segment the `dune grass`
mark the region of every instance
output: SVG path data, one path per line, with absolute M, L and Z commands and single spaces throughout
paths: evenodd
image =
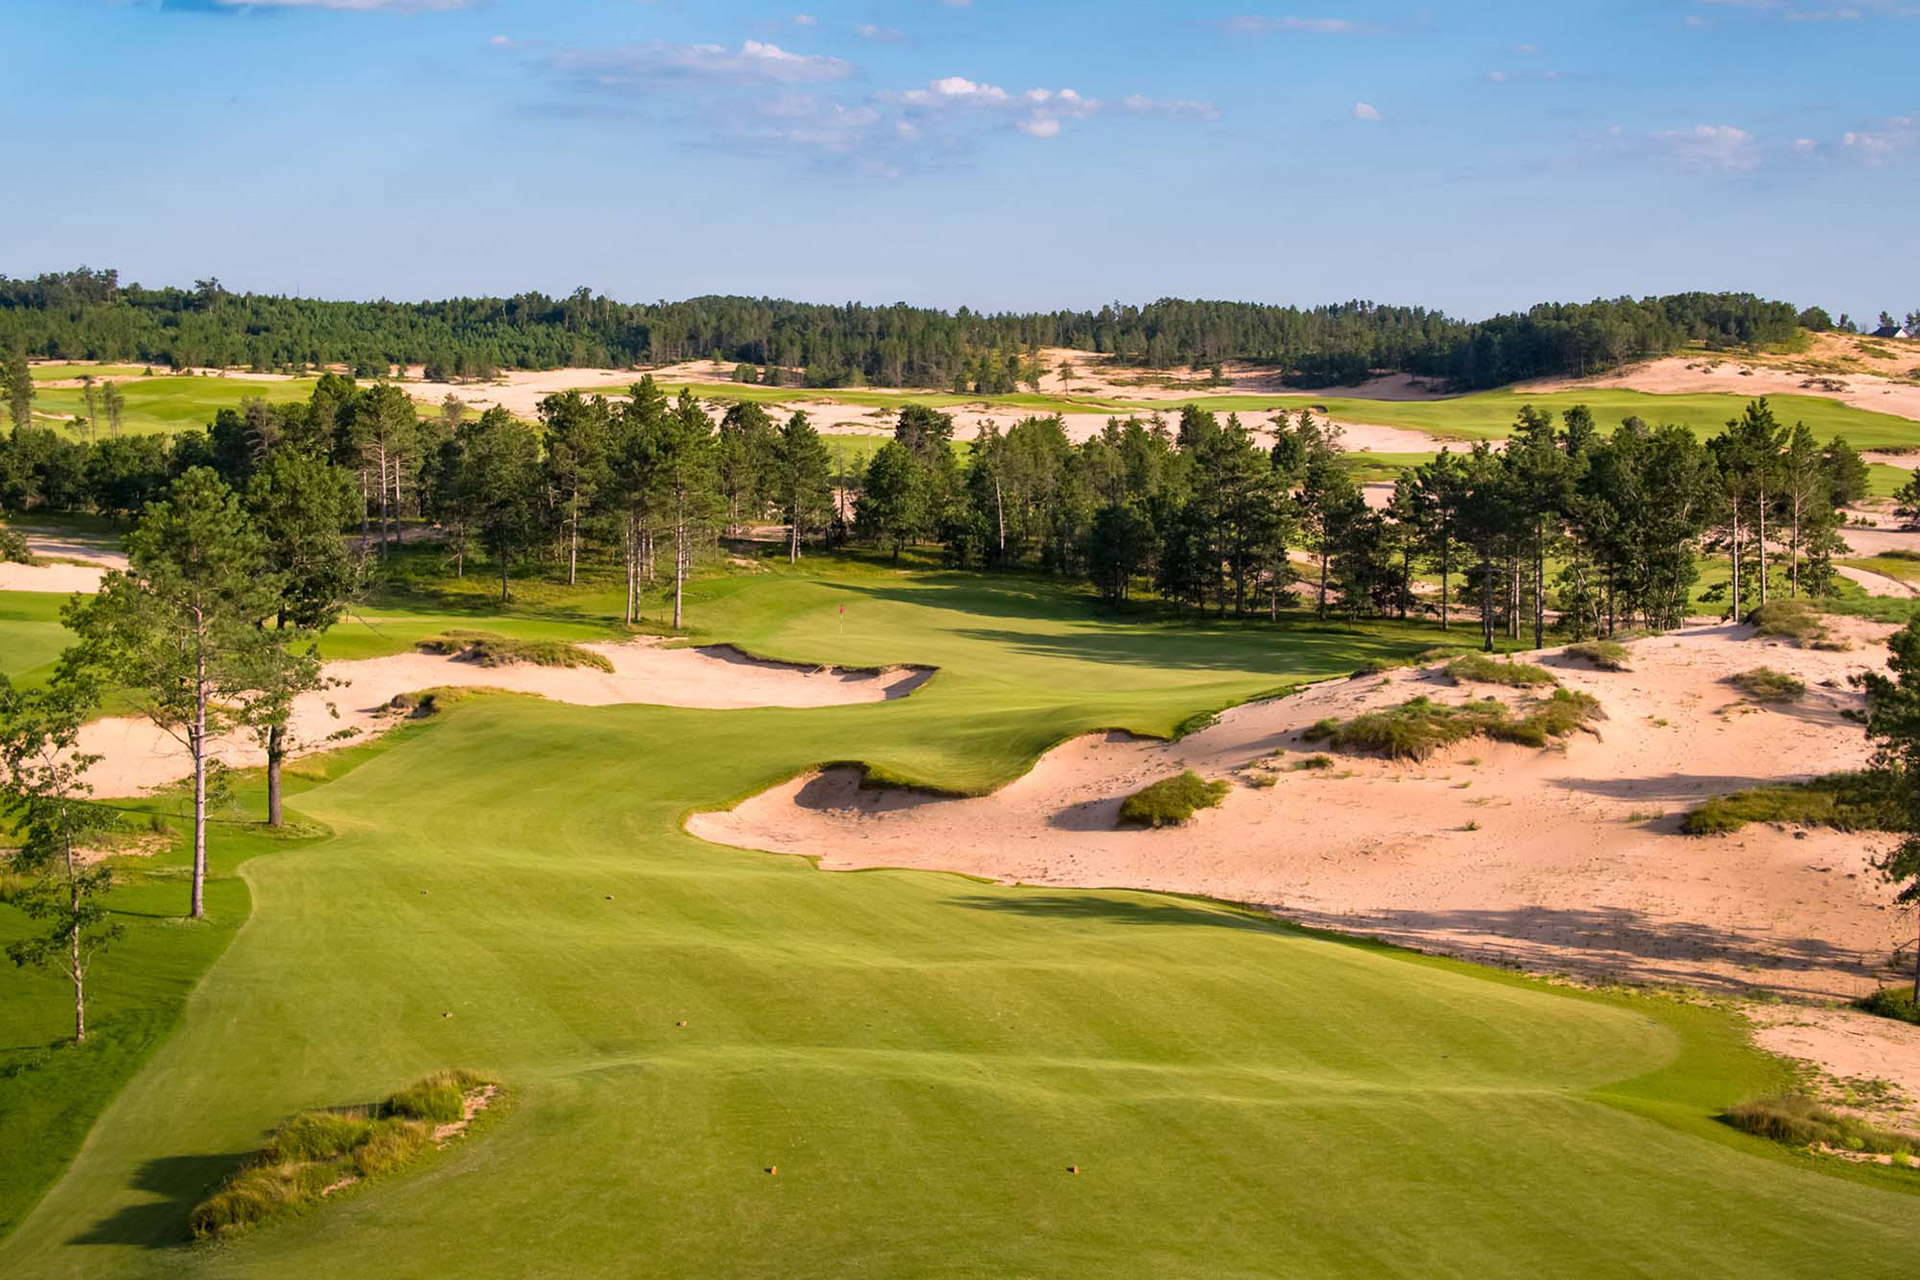
M 1727 681 L 1755 702 L 1771 704 L 1795 702 L 1805 695 L 1806 687 L 1804 682 L 1795 677 L 1767 666 L 1761 666 L 1729 676 Z
M 1567 657 L 1586 662 L 1598 669 L 1613 672 L 1630 671 L 1628 648 L 1624 645 L 1614 641 L 1597 640 L 1569 645 L 1565 650 Z
M 614 665 L 607 657 L 567 641 L 549 638 L 508 637 L 493 632 L 454 628 L 419 641 L 417 647 L 424 652 L 460 658 L 490 668 L 518 665 L 533 665 L 562 668 L 588 667 L 611 673 Z
M 1829 827 L 1844 831 L 1896 831 L 1904 824 L 1900 799 L 1883 774 L 1865 771 L 1831 774 L 1799 784 L 1753 788 L 1710 799 L 1687 814 L 1682 827 L 1689 835 L 1727 834 L 1755 822 Z
M 354 1183 L 396 1172 L 425 1154 L 434 1143 L 436 1126 L 464 1122 L 468 1094 L 494 1082 L 463 1068 L 434 1073 L 373 1106 L 302 1112 L 277 1127 L 262 1150 L 189 1213 L 188 1226 L 194 1239 L 225 1238 L 298 1211 Z
M 1393 707 L 1367 712 L 1346 720 L 1327 718 L 1310 727 L 1302 736 L 1309 742 L 1323 742 L 1338 749 L 1378 754 L 1394 760 L 1424 761 L 1449 745 L 1479 737 L 1542 748 L 1585 727 L 1600 716 L 1599 703 L 1588 694 L 1559 689 L 1516 712 L 1494 698 L 1449 705 L 1422 694 Z
M 334 834 L 280 851 L 235 815 L 215 833 L 213 890 L 228 922 L 249 895 L 259 907 L 193 991 L 171 1034 L 118 1092 L 69 1168 L 0 1248 L 0 1274 L 116 1276 L 523 1276 L 529 1267 L 572 1277 L 753 1274 L 1235 1276 L 1289 1273 L 1629 1274 L 1651 1270 L 1898 1275 L 1913 1203 L 1890 1192 L 1896 1171 L 1821 1172 L 1715 1118 L 1790 1081 L 1718 1008 L 1624 993 L 1584 992 L 1296 929 L 1224 904 L 1120 890 L 1075 892 L 897 871 L 825 875 L 804 860 L 713 847 L 681 831 L 688 809 L 724 805 L 823 761 L 861 759 L 957 791 L 1004 783 L 1063 735 L 1111 727 L 1165 733 L 1195 712 L 1435 642 L 1435 634 L 1105 616 L 1041 580 L 898 575 L 853 566 L 825 577 L 774 573 L 697 583 L 694 617 L 753 651 L 808 662 L 939 664 L 943 674 L 910 700 L 806 710 L 592 708 L 482 695 L 347 754 L 347 766 L 297 783 L 296 811 Z M 320 1098 L 369 1097 L 445 1062 L 466 1061 L 514 1081 L 516 1105 L 484 1141 L 451 1149 L 432 1169 L 209 1249 L 177 1247 L 192 1213 L 281 1119 Z M 46 1044 L 61 1027 L 60 984 L 34 975 L 0 985 L 0 1024 L 22 1043 Z M 71 1059 L 0 1081 L 0 1124 L 62 1096 Z M 95 977 L 103 993 L 154 990 L 138 956 L 109 953 Z M 156 864 L 151 912 L 184 895 L 177 853 Z M 154 940 L 213 935 L 156 918 Z
M 1218 806 L 1230 790 L 1230 784 L 1223 780 L 1207 780 L 1188 770 L 1178 775 L 1155 782 L 1126 798 L 1120 806 L 1118 815 L 1120 823 L 1158 828 L 1186 823 L 1198 810 Z
M 1483 653 L 1467 653 L 1448 662 L 1448 672 L 1457 682 L 1488 684 L 1508 687 L 1529 688 L 1557 684 L 1555 677 L 1544 668 L 1537 665 L 1510 660 L 1501 660 Z
M 1844 647 L 1844 642 L 1835 642 L 1820 614 L 1804 599 L 1773 600 L 1753 610 L 1745 620 L 1755 628 L 1757 638 L 1785 639 L 1794 641 L 1799 647 L 1815 649 Z
M 1854 1116 L 1834 1111 L 1803 1095 L 1788 1094 L 1759 1099 L 1737 1105 L 1726 1113 L 1725 1121 L 1733 1127 L 1790 1146 L 1823 1148 L 1841 1152 L 1909 1157 L 1920 1152 L 1920 1142 L 1908 1135 L 1880 1127 Z

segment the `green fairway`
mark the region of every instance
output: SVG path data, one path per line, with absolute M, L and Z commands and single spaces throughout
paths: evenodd
M 0 672 L 23 687 L 36 687 L 51 676 L 57 657 L 71 639 L 59 620 L 59 610 L 69 597 L 52 593 L 0 592 Z
M 312 379 L 266 379 L 241 377 L 158 376 L 150 378 L 133 378 L 116 382 L 125 397 L 121 434 L 172 433 L 205 428 L 221 409 L 237 408 L 244 400 L 260 398 L 273 403 L 307 401 L 316 382 Z M 83 391 L 78 388 L 50 388 L 37 391 L 32 404 L 35 415 L 57 415 L 70 418 L 84 413 Z M 104 401 L 100 402 L 98 437 L 105 438 L 109 431 Z M 84 425 L 65 423 L 68 433 L 84 435 Z
M 970 406 L 1028 414 L 1176 415 L 1187 404 L 1222 414 L 1237 413 L 1254 425 L 1274 411 L 1310 409 L 1342 421 L 1403 428 L 1461 441 L 1506 438 L 1521 407 L 1530 405 L 1558 413 L 1581 403 L 1589 407 L 1602 427 L 1609 430 L 1628 416 L 1639 416 L 1652 425 L 1687 425 L 1705 439 L 1739 416 L 1751 397 L 1718 393 L 1667 395 L 1599 388 L 1547 393 L 1500 390 L 1427 401 L 1386 401 L 1303 393 L 1251 395 L 1225 394 L 1163 400 L 1025 394 L 987 396 L 938 393 L 783 388 L 719 383 L 692 385 L 701 397 L 803 407 L 810 401 L 895 410 L 911 403 L 947 410 Z M 1768 398 L 1783 423 L 1803 421 L 1822 439 L 1843 434 L 1857 449 L 1920 447 L 1920 422 L 1854 407 L 1820 396 L 1781 395 Z M 677 394 L 678 384 L 665 388 Z
M 36 382 L 76 379 L 90 375 L 97 380 L 121 380 L 151 375 L 151 366 L 135 364 L 96 364 L 80 362 L 49 362 L 30 365 L 30 377 Z
M 939 663 L 937 678 L 904 702 L 803 711 L 705 712 L 481 697 L 323 766 L 294 803 L 333 837 L 276 848 L 233 827 L 216 840 L 216 919 L 191 931 L 163 921 L 102 964 L 99 987 L 161 982 L 144 948 L 164 940 L 211 955 L 251 898 L 253 914 L 193 993 L 178 1031 L 114 1099 L 69 1170 L 0 1249 L 0 1275 L 596 1276 L 1353 1275 L 1904 1274 L 1913 1200 L 1892 1190 L 1908 1173 L 1830 1175 L 1712 1123 L 1715 1109 L 1784 1080 L 1717 1011 L 1651 998 L 1593 998 L 1458 965 L 1292 931 L 1225 907 L 1147 894 L 1010 888 L 924 873 L 819 874 L 806 861 L 705 846 L 679 831 L 688 809 L 725 804 L 821 760 L 860 759 L 922 783 L 973 791 L 1014 777 L 1049 742 L 1095 726 L 1165 732 L 1192 713 L 1435 642 L 1432 630 L 1282 628 L 1104 618 L 1045 580 L 986 580 L 849 569 L 825 578 L 763 574 L 700 583 L 693 617 L 755 650 L 814 661 Z M 225 1247 L 178 1247 L 189 1208 L 291 1111 L 368 1100 L 449 1064 L 497 1073 L 513 1093 L 501 1123 L 417 1173 L 374 1185 Z M 35 976 L 0 988 L 9 1049 L 47 1043 L 62 1027 L 58 983 Z M 0 1103 L 38 1108 L 83 1054 L 1 1080 Z M 149 873 L 183 897 L 170 858 Z M 149 884 L 134 908 L 166 911 Z

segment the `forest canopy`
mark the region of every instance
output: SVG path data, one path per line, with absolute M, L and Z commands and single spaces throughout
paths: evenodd
M 369 376 L 396 364 L 423 365 L 434 375 L 488 376 L 500 369 L 633 366 L 707 357 L 757 369 L 769 381 L 825 386 L 872 384 L 990 393 L 1012 391 L 1042 347 L 1069 348 L 1163 370 L 1245 360 L 1270 365 L 1302 388 L 1356 382 L 1376 373 L 1403 373 L 1445 381 L 1463 389 L 1492 387 L 1527 378 L 1580 375 L 1700 344 L 1718 351 L 1788 342 L 1797 335 L 1797 308 L 1748 294 L 1704 293 L 1535 306 L 1527 311 L 1467 322 L 1430 309 L 1355 301 L 1312 307 L 1166 299 L 1148 304 L 1030 313 L 950 312 L 906 305 L 819 304 L 716 295 L 675 302 L 622 303 L 582 288 L 562 298 L 538 293 L 414 302 L 352 302 L 233 292 L 211 278 L 186 289 L 122 284 L 117 271 L 81 269 L 27 279 L 0 278 L 0 347 L 36 358 L 122 360 L 176 367 L 242 367 L 260 371 L 345 365 Z

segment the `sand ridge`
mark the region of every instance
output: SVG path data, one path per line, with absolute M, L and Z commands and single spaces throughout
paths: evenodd
M 1876 986 L 1913 930 L 1872 867 L 1874 837 L 1753 825 L 1732 836 L 1688 837 L 1678 831 L 1683 813 L 1711 795 L 1860 766 L 1868 753 L 1860 730 L 1842 715 L 1859 703 L 1845 676 L 1883 661 L 1885 627 L 1836 622 L 1855 642 L 1851 653 L 1813 652 L 1753 639 L 1748 627 L 1702 626 L 1633 644 L 1633 671 L 1605 674 L 1552 650 L 1538 656 L 1567 686 L 1594 694 L 1608 715 L 1597 736 L 1578 735 L 1558 751 L 1470 741 L 1420 765 L 1341 755 L 1332 769 L 1290 771 L 1286 765 L 1316 750 L 1300 733 L 1319 719 L 1397 703 L 1419 692 L 1452 702 L 1483 694 L 1432 669 L 1339 681 L 1225 713 L 1216 725 L 1174 744 L 1107 735 L 1074 739 L 1050 752 L 1024 777 L 990 796 L 956 800 L 861 788 L 858 773 L 843 768 L 796 778 L 727 812 L 694 815 L 687 829 L 712 842 L 815 856 L 828 870 L 891 865 L 946 870 L 1029 884 L 1190 892 L 1261 905 L 1297 921 L 1482 960 L 1589 976 L 1737 990 L 1760 987 L 1811 997 L 1855 996 Z M 1167 831 L 1116 830 L 1118 803 L 1141 786 L 1185 768 L 1237 782 L 1222 807 Z M 1794 672 L 1809 688 L 1799 705 L 1764 709 L 1747 703 L 1726 677 L 1762 664 Z

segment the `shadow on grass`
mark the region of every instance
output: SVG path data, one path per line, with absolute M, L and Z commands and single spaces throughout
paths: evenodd
M 73 1238 L 70 1243 L 88 1245 L 130 1246 L 161 1250 L 189 1242 L 188 1218 L 191 1210 L 252 1153 L 242 1152 L 233 1154 L 163 1157 L 143 1163 L 135 1176 L 133 1188 L 155 1198 L 125 1206 Z
M 1164 900 L 1140 900 L 1108 896 L 1096 892 L 1080 891 L 1072 893 L 1021 893 L 1010 896 L 977 895 L 950 899 L 948 905 L 974 910 L 987 911 L 1045 919 L 1094 921 L 1136 926 L 1201 926 L 1284 935 L 1296 932 L 1281 922 L 1223 908 L 1212 908 Z

